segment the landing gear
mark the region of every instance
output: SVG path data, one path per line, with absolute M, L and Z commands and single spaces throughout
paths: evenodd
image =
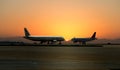
M 37 45 L 37 43 L 35 42 L 32 44 Z
M 86 45 L 86 42 L 82 42 L 82 45 Z
M 60 40 L 59 43 L 60 46 L 62 44 Z
M 49 40 L 47 43 L 48 44 L 50 44 Z
M 60 46 L 62 43 L 62 41 L 40 41 L 39 45 L 40 43 L 41 45 L 44 44 L 50 45 L 54 45 L 58 43 Z
M 40 44 L 43 44 L 45 42 L 41 41 L 40 40 Z

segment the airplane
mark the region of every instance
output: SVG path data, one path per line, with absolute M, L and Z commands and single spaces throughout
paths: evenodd
M 76 42 L 82 43 L 82 45 L 86 45 L 86 42 L 89 41 L 96 40 L 97 39 L 96 36 L 96 32 L 94 32 L 92 36 L 89 38 L 73 38 L 70 40 L 74 43 L 78 43 Z
M 60 45 L 62 41 L 66 41 L 65 40 L 63 37 L 59 36 L 31 36 L 28 30 L 26 29 L 28 28 L 24 28 L 24 32 L 25 34 L 24 38 L 34 41 L 40 41 L 40 44 L 46 43 L 47 41 L 47 44 L 52 44 L 58 42 L 59 42 Z

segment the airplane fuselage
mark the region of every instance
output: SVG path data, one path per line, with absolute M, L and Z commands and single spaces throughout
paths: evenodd
M 28 37 L 24 37 L 24 38 L 35 41 L 64 41 L 64 38 L 63 37 L 59 37 L 55 36 L 57 37 L 53 36 L 30 36 Z
M 95 40 L 96 39 L 88 38 L 72 38 L 72 41 L 75 42 L 83 42 Z

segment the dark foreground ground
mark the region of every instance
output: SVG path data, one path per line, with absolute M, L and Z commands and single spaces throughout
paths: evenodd
M 120 69 L 120 45 L 105 45 L 102 47 L 88 47 L 84 46 L 80 47 L 63 47 L 59 46 L 55 47 L 47 46 L 48 47 L 44 46 L 25 46 L 0 46 L 0 70 L 116 70 Z
M 88 44 L 84 45 L 78 44 L 41 44 L 37 43 L 39 44 L 35 43 L 23 43 L 19 42 L 21 43 L 17 42 L 2 42 L 1 41 L 0 46 L 33 46 L 38 47 L 36 46 L 40 47 L 44 47 L 42 46 L 47 47 L 84 47 L 82 46 L 87 47 L 103 47 L 101 46 L 105 44 Z M 118 43 L 118 45 L 119 45 L 119 44 Z

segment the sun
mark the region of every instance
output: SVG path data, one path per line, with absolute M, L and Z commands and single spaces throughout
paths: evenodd
M 66 40 L 67 42 L 69 40 L 78 34 L 78 26 L 71 23 L 66 22 L 62 23 L 64 22 L 60 23 L 54 25 L 52 30 L 54 33 L 54 34 L 63 36 Z

